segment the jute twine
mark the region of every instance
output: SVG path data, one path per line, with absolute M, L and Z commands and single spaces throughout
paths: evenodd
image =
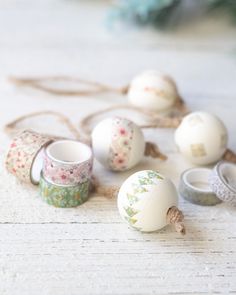
M 37 112 L 33 112 L 19 117 L 5 125 L 4 129 L 6 133 L 10 135 L 14 134 L 20 130 L 21 128 L 18 127 L 18 124 L 26 120 L 27 119 L 35 117 L 48 115 L 51 116 L 57 117 L 63 125 L 65 125 L 75 138 L 76 139 L 80 139 L 81 137 L 81 135 L 77 129 L 69 119 L 64 115 L 58 112 L 52 111 L 41 111 Z M 55 136 L 49 134 L 49 136 Z
M 108 198 L 116 197 L 119 191 L 120 187 L 115 185 L 109 186 L 103 185 L 98 181 L 97 177 L 93 175 L 91 181 L 91 191 L 97 194 L 102 195 Z
M 13 84 L 20 87 L 31 87 L 44 92 L 55 95 L 60 96 L 90 96 L 104 93 L 109 92 L 125 95 L 128 93 L 130 85 L 126 85 L 121 87 L 115 87 L 101 83 L 87 80 L 74 77 L 67 76 L 33 77 L 20 77 L 10 76 L 8 81 Z M 177 98 L 173 108 L 175 108 L 180 112 L 182 117 L 183 116 L 190 112 L 189 111 L 184 101 L 178 93 L 178 90 L 175 83 L 172 78 L 165 75 L 162 77 L 170 82 L 176 90 Z M 78 84 L 79 89 L 62 89 L 54 87 L 49 84 L 54 82 L 67 82 L 74 83 Z M 161 90 L 159 94 L 162 94 Z
M 61 96 L 89 96 L 103 93 L 108 92 L 112 92 L 122 94 L 122 95 L 128 93 L 129 86 L 125 86 L 118 88 L 96 82 L 78 78 L 67 76 L 62 76 L 40 77 L 31 78 L 27 77 L 23 78 L 11 76 L 10 75 L 9 80 L 12 84 L 23 87 L 25 86 L 34 88 L 54 95 Z M 46 84 L 52 82 L 69 82 L 78 84 L 82 89 L 70 90 L 72 89 L 58 89 L 52 86 Z M 86 89 L 83 89 L 84 85 Z
M 174 206 L 170 208 L 167 213 L 167 219 L 168 223 L 173 224 L 177 232 L 182 233 L 180 234 L 185 235 L 186 231 L 183 221 L 184 220 L 184 216 L 182 212 L 175 206 Z
M 222 158 L 224 160 L 229 162 L 234 163 L 236 164 L 236 153 L 231 150 L 232 149 L 227 149 Z
M 94 112 L 83 118 L 80 122 L 80 128 L 83 133 L 84 131 L 84 135 L 87 136 L 92 133 L 91 132 L 91 124 L 96 118 L 113 111 L 118 110 L 130 110 L 136 112 L 143 117 L 146 122 L 148 123 L 140 124 L 140 128 L 177 128 L 180 124 L 182 120 L 182 116 L 164 117 L 157 114 L 156 113 L 146 109 L 144 109 L 130 105 L 124 104 L 119 104 L 121 105 L 116 105 Z

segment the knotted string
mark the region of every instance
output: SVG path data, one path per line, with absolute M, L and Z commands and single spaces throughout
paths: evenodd
M 102 185 L 94 175 L 93 174 L 91 181 L 91 186 L 90 188 L 91 192 L 104 196 L 108 198 L 116 197 L 119 191 L 120 187 L 115 185 L 108 186 Z
M 126 94 L 128 90 L 129 86 L 125 86 L 117 88 L 107 85 L 100 83 L 78 78 L 66 76 L 54 76 L 48 77 L 26 78 L 22 78 L 18 77 L 10 76 L 9 81 L 13 84 L 17 86 L 27 86 L 49 93 L 54 95 L 63 96 L 89 96 L 107 92 L 113 92 L 121 94 Z M 68 89 L 61 89 L 51 86 L 44 84 L 50 82 L 68 82 L 75 83 L 83 87 L 83 84 L 87 89 L 78 89 L 74 90 Z
M 222 158 L 224 160 L 229 162 L 234 163 L 236 164 L 236 153 L 229 149 L 227 149 Z
M 145 156 L 149 156 L 153 158 L 160 158 L 162 160 L 167 160 L 167 156 L 160 152 L 160 151 L 157 145 L 151 142 L 146 142 L 145 149 Z
M 184 216 L 182 212 L 175 206 L 174 206 L 170 208 L 167 213 L 167 219 L 168 223 L 173 224 L 175 227 L 176 231 L 182 234 L 183 235 L 185 235 L 186 231 L 183 221 L 184 220 Z
M 64 124 L 73 135 L 75 138 L 76 139 L 81 139 L 81 136 L 78 130 L 77 129 L 69 119 L 69 118 L 62 114 L 58 112 L 52 111 L 38 111 L 40 112 L 35 112 L 24 115 L 21 116 L 5 125 L 4 129 L 7 134 L 13 134 L 20 130 L 19 129 L 17 126 L 18 124 L 27 119 L 35 117 L 47 115 L 54 116 L 58 118 L 62 124 Z
M 115 110 L 123 110 L 121 109 L 130 110 L 136 112 L 146 119 L 147 123 L 145 124 L 139 124 L 139 127 L 144 128 L 174 128 L 178 127 L 182 120 L 182 117 L 163 117 L 151 111 L 146 109 L 142 109 L 138 107 L 133 106 L 124 104 L 125 105 L 116 105 L 97 111 L 90 114 L 83 118 L 79 123 L 81 131 L 84 132 L 84 135 L 87 136 L 91 134 L 91 122 L 102 115 L 106 114 Z
M 24 87 L 31 87 L 54 95 L 61 96 L 90 96 L 103 93 L 110 92 L 117 93 L 123 95 L 127 94 L 130 86 L 126 85 L 121 87 L 115 87 L 97 82 L 87 80 L 74 77 L 66 76 L 34 77 L 36 78 L 26 77 L 20 77 L 10 76 L 9 81 L 13 84 L 17 86 Z M 62 89 L 48 85 L 46 85 L 51 82 L 67 82 L 74 83 L 78 84 L 81 88 L 75 90 L 71 89 Z M 176 101 L 173 107 L 177 109 L 181 114 L 183 116 L 190 112 L 189 111 L 183 99 L 178 95 Z M 176 94 L 178 91 L 175 82 L 169 76 L 165 76 L 166 80 L 173 85 L 176 90 Z M 84 85 L 87 89 L 82 89 Z

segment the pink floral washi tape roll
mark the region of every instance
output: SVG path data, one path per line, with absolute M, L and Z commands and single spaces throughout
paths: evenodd
M 43 155 L 43 149 L 49 144 L 53 141 L 53 137 L 48 136 L 40 134 L 30 130 L 25 130 L 16 136 L 11 143 L 9 151 L 7 155 L 6 162 L 6 166 L 7 170 L 18 178 L 22 181 L 28 183 L 38 184 L 40 179 L 40 173 L 42 169 Z
M 54 142 L 48 146 L 45 150 L 45 155 L 43 167 L 43 174 L 46 179 L 56 184 L 65 185 L 74 185 L 82 183 L 90 179 L 92 174 L 93 156 L 91 148 L 87 145 L 78 141 L 72 140 L 60 140 Z

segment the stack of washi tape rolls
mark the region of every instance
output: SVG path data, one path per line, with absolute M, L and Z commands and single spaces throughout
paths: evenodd
M 49 204 L 58 207 L 74 207 L 79 205 L 86 201 L 89 195 L 90 183 L 92 173 L 93 157 L 91 148 L 85 144 L 77 141 L 72 140 L 55 138 L 43 135 L 30 130 L 25 130 L 16 136 L 12 142 L 6 160 L 6 166 L 8 170 L 25 183 L 39 184 L 40 190 L 40 194 L 45 201 Z

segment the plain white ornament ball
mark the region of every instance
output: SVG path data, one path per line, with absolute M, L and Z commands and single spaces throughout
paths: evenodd
M 134 228 L 144 232 L 149 232 L 156 231 L 164 227 L 168 224 L 167 217 L 167 213 L 170 208 L 177 205 L 178 201 L 178 195 L 175 187 L 171 180 L 167 178 L 155 171 L 151 170 L 143 170 L 135 173 L 128 178 L 122 185 L 118 194 L 118 207 L 121 217 Z
M 152 70 L 154 71 L 146 71 L 139 75 L 134 78 L 131 83 L 129 89 L 128 94 L 129 102 L 135 106 L 156 111 L 163 111 L 173 107 L 178 98 L 178 91 L 175 83 L 171 77 L 160 72 Z
M 206 112 L 198 111 L 200 112 L 194 112 L 184 117 L 181 123 L 175 132 L 175 140 L 176 144 L 180 151 L 187 159 L 194 164 L 201 165 L 205 165 L 209 164 L 214 163 L 221 159 L 227 148 L 228 137 L 227 130 L 225 126 L 221 120 L 216 116 Z
M 139 163 L 142 159 L 144 155 L 145 147 L 145 142 L 144 137 L 142 131 L 136 124 L 129 120 L 124 118 L 116 117 L 112 117 L 103 120 L 94 127 L 92 134 L 92 145 L 95 158 L 105 167 L 111 170 L 116 171 L 124 171 L 129 169 L 133 167 Z

